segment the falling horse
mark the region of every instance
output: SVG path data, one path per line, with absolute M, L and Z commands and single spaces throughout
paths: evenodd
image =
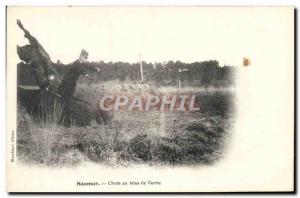
M 26 37 L 29 41 L 31 45 L 19 46 L 17 48 L 17 52 L 21 60 L 25 62 L 18 63 L 18 102 L 24 107 L 34 120 L 39 121 L 44 121 L 50 118 L 54 118 L 56 123 L 69 127 L 72 125 L 81 126 L 89 126 L 94 119 L 99 124 L 108 124 L 112 118 L 99 109 L 95 109 L 92 105 L 87 102 L 75 97 L 74 96 L 77 81 L 80 76 L 88 77 L 88 71 L 99 71 L 98 68 L 89 66 L 80 60 L 76 61 L 70 65 L 66 66 L 68 68 L 61 81 L 48 54 L 37 40 L 23 26 L 22 24 L 18 19 L 17 24 L 24 32 Z M 25 86 L 21 84 L 25 81 L 23 80 L 31 81 L 31 86 Z
M 87 102 L 73 96 L 71 89 L 75 91 L 76 85 L 76 79 L 78 79 L 80 75 L 86 75 L 86 72 L 83 70 L 79 72 L 76 67 L 70 67 L 68 71 L 64 77 L 62 82 L 57 90 L 49 88 L 47 90 L 39 88 L 31 88 L 29 89 L 25 86 L 18 86 L 18 100 L 26 109 L 29 114 L 37 121 L 49 121 L 49 116 L 53 121 L 68 127 L 73 125 L 80 126 L 86 126 L 90 125 L 92 120 L 94 120 L 100 124 L 104 123 L 105 124 L 109 123 L 108 117 L 99 109 L 95 109 L 92 105 Z M 64 79 L 68 79 L 69 75 L 72 75 L 72 79 L 75 81 L 69 81 L 65 84 Z M 77 78 L 74 78 L 74 75 L 77 75 Z

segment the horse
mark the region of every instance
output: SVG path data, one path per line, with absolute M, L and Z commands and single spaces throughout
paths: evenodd
M 26 37 L 29 41 L 31 45 L 17 46 L 17 53 L 22 61 L 18 65 L 18 85 L 17 94 L 19 103 L 24 106 L 33 119 L 39 122 L 49 122 L 49 118 L 52 118 L 52 123 L 55 119 L 56 123 L 69 127 L 73 125 L 80 126 L 89 126 L 94 119 L 99 124 L 109 124 L 112 117 L 107 115 L 103 110 L 95 108 L 87 102 L 75 97 L 74 94 L 76 89 L 77 81 L 80 76 L 89 77 L 88 73 L 91 71 L 99 72 L 101 70 L 97 67 L 91 66 L 85 62 L 83 62 L 79 59 L 66 67 L 62 81 L 60 78 L 48 54 L 36 38 L 31 35 L 23 26 L 22 24 L 18 19 L 17 24 L 24 32 Z M 29 86 L 23 85 L 24 79 L 32 82 Z

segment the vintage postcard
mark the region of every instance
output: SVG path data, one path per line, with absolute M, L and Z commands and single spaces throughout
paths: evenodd
M 294 7 L 224 7 L 174 6 L 114 6 L 57 7 L 7 6 L 6 36 L 7 52 L 6 78 L 7 124 L 6 138 L 7 146 L 7 174 L 6 187 L 8 192 L 199 192 L 294 192 L 294 79 Z

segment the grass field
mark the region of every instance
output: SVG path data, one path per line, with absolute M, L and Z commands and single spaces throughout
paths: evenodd
M 164 165 L 178 166 L 183 165 L 190 165 L 212 164 L 226 155 L 226 146 L 230 138 L 234 120 L 234 97 L 231 89 L 209 89 L 188 87 L 182 89 L 181 93 L 195 94 L 197 101 L 201 104 L 200 111 L 194 112 L 162 112 L 158 111 L 140 112 L 114 112 L 114 116 L 111 124 L 106 126 L 94 124 L 87 127 L 75 127 L 67 128 L 57 125 L 53 113 L 46 123 L 35 123 L 19 104 L 18 106 L 17 151 L 18 160 L 26 163 L 61 166 L 68 166 L 79 165 L 85 161 L 104 164 L 110 166 L 129 166 L 133 164 Z M 96 106 L 103 95 L 124 92 L 128 94 L 152 93 L 161 93 L 166 94 L 178 91 L 176 87 L 155 87 L 148 85 L 140 85 L 122 84 L 114 82 L 99 84 L 81 84 L 77 86 L 76 96 L 87 101 Z

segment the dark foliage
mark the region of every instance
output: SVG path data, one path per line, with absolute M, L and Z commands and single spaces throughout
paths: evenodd
M 134 158 L 138 158 L 143 160 L 144 161 L 148 161 L 150 160 L 150 156 L 151 142 L 148 136 L 144 134 L 145 135 L 138 135 L 131 140 L 129 144 L 128 151 L 128 153 L 134 156 Z
M 146 81 L 154 81 L 160 83 L 168 82 L 169 81 L 174 83 L 179 79 L 190 82 L 193 81 L 198 81 L 198 85 L 202 85 L 206 86 L 213 85 L 230 85 L 234 83 L 235 71 L 235 67 L 229 66 L 225 66 L 221 67 L 218 62 L 214 60 L 199 62 L 189 63 L 185 63 L 178 61 L 174 62 L 170 61 L 166 63 L 151 63 L 143 62 L 143 71 L 144 77 Z M 100 62 L 95 62 L 85 63 L 89 66 L 97 67 L 101 68 L 101 72 L 95 74 L 91 74 L 94 83 L 95 82 L 114 80 L 118 80 L 122 81 L 126 80 L 139 81 L 140 79 L 140 66 L 137 62 L 132 64 L 124 62 L 108 62 L 98 61 Z M 59 73 L 64 73 L 62 72 L 69 67 L 60 63 L 58 64 L 54 64 L 54 66 Z

